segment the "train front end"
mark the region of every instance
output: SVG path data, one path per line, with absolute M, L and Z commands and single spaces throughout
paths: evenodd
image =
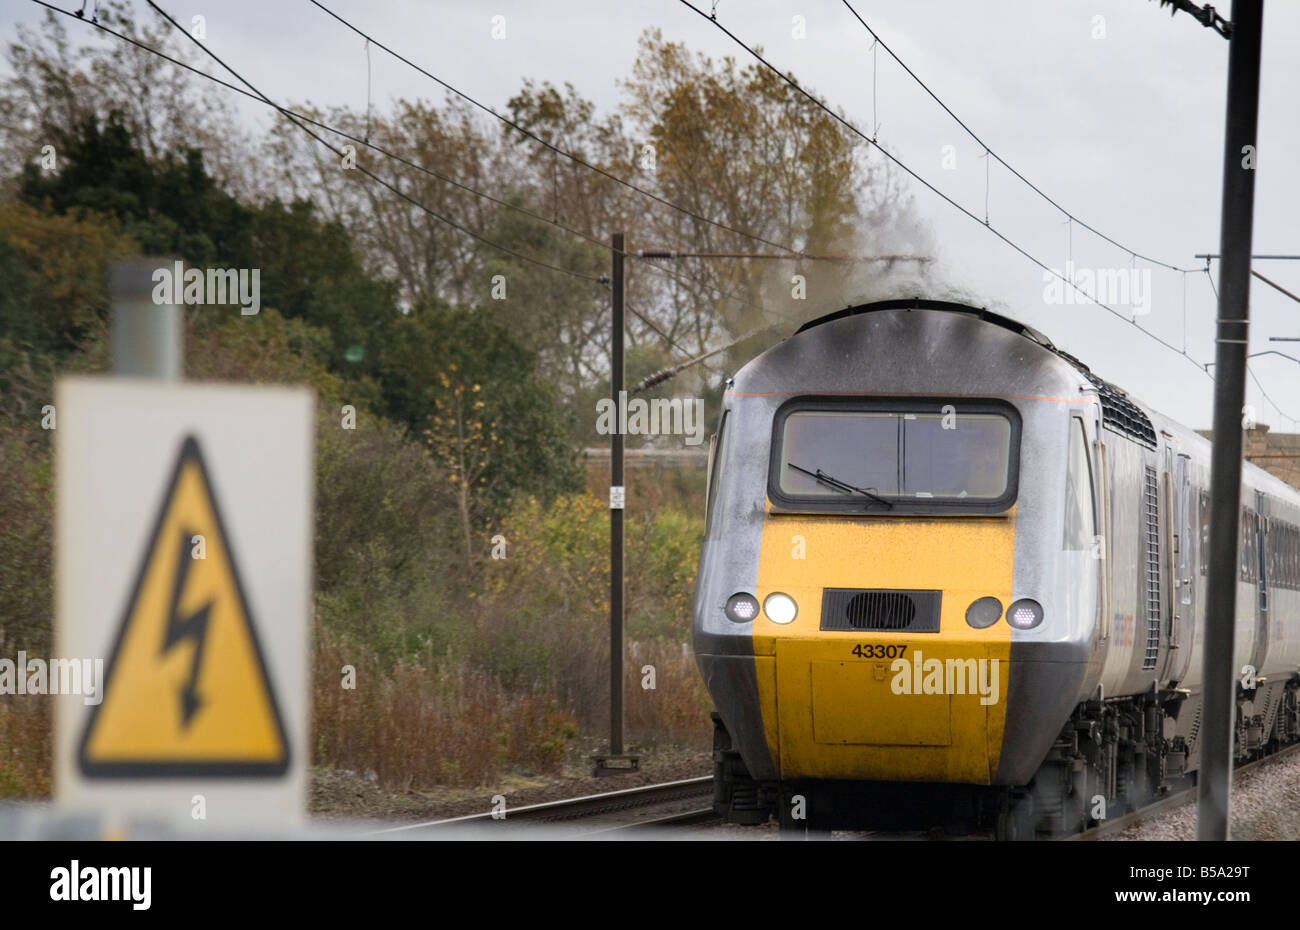
M 1066 468 L 1069 452 L 1095 432 L 1096 404 L 1078 370 L 996 317 L 956 305 L 912 300 L 859 308 L 815 322 L 745 366 L 730 385 L 712 454 L 708 520 L 695 603 L 695 645 L 698 661 L 718 712 L 718 808 L 738 822 L 776 815 L 845 822 L 869 799 L 896 811 L 942 786 L 1017 786 L 1027 784 L 1064 725 L 1096 663 L 1097 570 L 1093 503 L 1080 492 L 1089 475 Z M 1070 601 L 1051 593 L 1073 590 Z

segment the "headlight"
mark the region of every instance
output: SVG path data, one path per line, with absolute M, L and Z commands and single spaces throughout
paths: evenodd
M 1018 629 L 1030 629 L 1036 627 L 1042 622 L 1044 614 L 1041 605 L 1033 599 L 1024 598 L 1013 602 L 1006 611 L 1006 619 L 1011 626 Z
M 1002 616 L 1003 610 L 1001 602 L 996 597 L 986 596 L 975 600 L 968 608 L 965 615 L 966 622 L 973 628 L 981 629 L 989 627 L 996 623 Z
M 776 592 L 768 595 L 763 604 L 764 612 L 771 621 L 780 624 L 787 624 L 793 621 L 797 614 L 797 604 L 791 597 L 783 593 Z
M 729 598 L 725 607 L 725 612 L 728 618 L 734 622 L 741 623 L 751 622 L 758 616 L 759 606 L 757 599 L 753 595 L 746 593 L 736 593 Z

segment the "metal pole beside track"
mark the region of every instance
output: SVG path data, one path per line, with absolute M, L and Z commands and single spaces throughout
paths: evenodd
M 610 551 L 611 555 L 610 598 L 610 751 L 615 757 L 623 753 L 623 712 L 622 687 L 623 665 L 624 549 L 624 444 L 621 393 L 624 388 L 624 234 L 616 233 L 612 239 L 611 395 L 620 421 L 612 432 L 611 449 Z
M 1229 51 L 1220 248 L 1221 261 L 1216 344 L 1216 374 L 1211 471 L 1211 502 L 1206 624 L 1203 665 L 1204 690 L 1203 739 L 1198 789 L 1198 840 L 1223 840 L 1228 838 L 1236 685 L 1239 672 L 1233 662 L 1242 459 L 1241 413 L 1244 402 L 1248 341 L 1250 273 L 1263 0 L 1233 0 Z
M 625 413 L 623 400 L 624 384 L 624 278 L 625 254 L 624 233 L 612 235 L 611 316 L 611 375 L 610 394 L 616 418 L 611 434 L 610 501 L 610 733 L 609 754 L 594 757 L 594 774 L 598 776 L 637 771 L 640 757 L 623 753 L 623 648 L 625 599 L 624 570 L 624 424 Z

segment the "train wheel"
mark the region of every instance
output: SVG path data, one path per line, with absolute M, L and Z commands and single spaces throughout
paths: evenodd
M 1013 841 L 1032 840 L 1036 838 L 1035 823 L 1033 812 L 1032 796 L 1017 797 L 1009 793 L 1000 800 L 995 829 L 995 838 L 999 841 Z
M 770 804 L 765 802 L 762 787 L 750 776 L 741 756 L 733 749 L 730 736 L 716 711 L 711 715 L 714 723 L 714 810 L 724 821 L 744 825 L 757 825 L 767 823 L 770 818 Z

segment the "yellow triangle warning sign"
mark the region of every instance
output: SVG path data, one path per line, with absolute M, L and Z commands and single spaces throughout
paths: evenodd
M 276 776 L 288 771 L 289 748 L 278 706 L 230 544 L 196 438 L 185 438 L 115 641 L 105 677 L 101 704 L 93 706 L 80 744 L 79 765 L 86 777 Z

